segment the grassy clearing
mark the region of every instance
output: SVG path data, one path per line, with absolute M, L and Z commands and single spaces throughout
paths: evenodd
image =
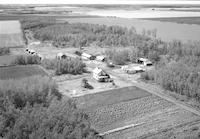
M 0 47 L 17 47 L 21 46 L 20 47 L 24 45 L 23 34 L 22 34 L 20 22 L 16 20 L 17 21 L 2 21 L 0 22 L 0 26 L 4 27 L 2 29 L 1 27 L 0 34 Z
M 77 98 L 78 104 L 81 106 L 79 107 L 94 109 L 98 107 L 114 104 L 118 103 L 132 100 L 148 96 L 150 95 L 149 93 L 145 91 L 133 86 L 134 87 L 128 87 L 117 89 L 105 91 L 99 93 L 86 95 L 81 97 Z
M 16 34 L 0 34 L 0 47 L 22 47 L 24 46 L 24 42 L 22 33 L 18 33 Z
M 2 55 L 4 56 L 0 56 L 0 66 L 7 66 L 11 64 L 15 59 L 17 57 L 14 55 Z
M 18 66 L 2 67 L 0 69 L 0 78 L 1 80 L 10 79 L 18 79 L 27 77 L 35 75 L 40 75 L 45 76 L 48 74 L 38 66 L 34 65 L 28 65 L 26 66 Z

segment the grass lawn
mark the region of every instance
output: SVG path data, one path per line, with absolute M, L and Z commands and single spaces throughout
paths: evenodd
M 14 66 L 4 67 L 0 67 L 0 78 L 1 80 L 12 79 L 18 79 L 31 76 L 36 75 L 42 75 L 47 76 L 47 73 L 43 70 L 37 65 L 27 65 L 25 66 Z
M 118 89 L 111 90 L 100 92 L 98 93 L 85 95 L 80 97 L 76 98 L 77 101 L 79 106 L 83 108 L 92 108 L 92 109 L 103 106 L 114 104 L 122 102 L 124 102 L 140 98 L 152 95 L 147 92 L 136 87 L 132 86 L 133 87 L 126 87 Z

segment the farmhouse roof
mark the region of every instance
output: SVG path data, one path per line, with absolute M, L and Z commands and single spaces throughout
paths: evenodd
M 92 56 L 92 55 L 86 53 L 82 53 L 82 56 L 87 57 L 88 57 L 88 58 Z
M 96 67 L 93 71 L 93 73 L 99 75 L 99 76 L 102 75 L 103 76 L 108 74 L 100 68 L 98 67 Z

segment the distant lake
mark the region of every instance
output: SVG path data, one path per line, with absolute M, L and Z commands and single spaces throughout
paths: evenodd
M 157 29 L 157 36 L 161 38 L 162 40 L 166 41 L 170 41 L 176 39 L 181 40 L 185 42 L 189 40 L 194 41 L 200 41 L 200 25 L 179 24 L 178 23 L 164 22 L 147 20 L 137 19 L 125 18 L 121 18 L 102 17 L 98 18 L 71 18 L 65 19 L 66 21 L 73 22 L 91 23 L 96 24 L 115 25 L 117 25 L 129 28 L 131 27 L 135 27 L 137 31 L 137 32 L 141 33 L 143 29 L 149 30 L 156 29 Z
M 94 15 L 108 17 L 108 16 L 126 18 L 161 18 L 178 17 L 200 17 L 200 12 L 197 12 L 200 8 L 176 8 L 172 9 L 166 8 L 142 8 L 138 10 L 137 9 L 133 10 L 116 9 L 112 10 L 113 9 L 105 10 L 101 10 L 103 9 L 97 10 L 92 9 L 94 10 L 89 10 L 79 11 L 80 14 L 90 15 Z M 195 12 L 193 11 L 190 10 L 195 10 Z

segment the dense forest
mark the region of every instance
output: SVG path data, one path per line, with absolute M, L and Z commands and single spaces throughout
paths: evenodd
M 76 107 L 76 104 L 71 100 L 67 98 L 62 98 L 62 95 L 58 92 L 57 85 L 48 77 L 34 76 L 18 80 L 0 80 L 0 138 L 13 139 L 77 139 L 99 139 L 101 138 L 95 130 L 90 127 L 89 117 L 87 115 L 84 111 Z

